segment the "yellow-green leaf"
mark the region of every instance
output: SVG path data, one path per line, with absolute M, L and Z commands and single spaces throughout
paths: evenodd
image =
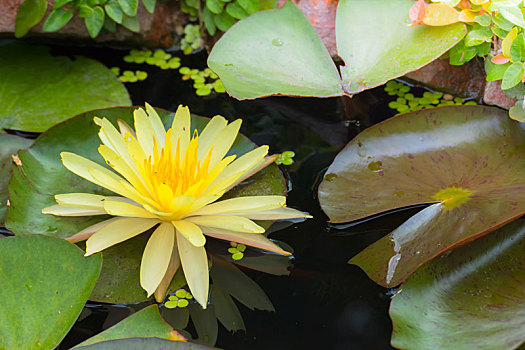
M 430 4 L 426 9 L 427 13 L 425 18 L 423 19 L 423 23 L 430 26 L 443 26 L 458 22 L 459 20 L 459 12 L 451 6 L 443 4 L 439 4 Z
M 512 43 L 517 36 L 517 28 L 515 27 L 507 34 L 502 43 L 502 52 L 505 57 L 509 58 L 510 56 L 510 50 Z

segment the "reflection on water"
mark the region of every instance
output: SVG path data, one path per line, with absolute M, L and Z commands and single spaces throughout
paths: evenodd
M 165 71 L 146 66 L 149 78 L 143 82 L 128 85 L 134 105 L 143 105 L 146 101 L 155 106 L 173 110 L 180 104 L 189 105 L 194 113 L 206 116 L 220 114 L 232 120 L 239 117 L 244 119 L 241 131 L 258 144 L 269 144 L 272 152 L 295 151 L 297 163 L 288 168 L 290 181 L 289 206 L 311 213 L 316 218 L 297 224 L 283 225 L 283 229 L 272 233 L 270 237 L 293 247 L 294 258 L 289 277 L 281 273 L 269 274 L 248 269 L 250 256 L 249 247 L 244 261 L 240 261 L 237 267 L 262 288 L 275 308 L 275 312 L 253 311 L 239 302 L 235 302 L 247 330 L 232 334 L 222 326 L 209 331 L 217 334 L 217 347 L 230 350 L 244 349 L 390 349 L 391 322 L 388 316 L 389 300 L 394 292 L 375 285 L 358 267 L 346 264 L 349 259 L 367 246 L 394 229 L 420 209 L 401 211 L 357 224 L 333 226 L 329 225 L 317 202 L 316 187 L 324 172 L 339 150 L 348 140 L 367 127 L 392 115 L 383 99 L 382 91 L 377 89 L 357 95 L 350 100 L 276 97 L 250 101 L 235 101 L 225 94 L 203 98 L 195 96 L 191 83 L 181 81 L 178 71 Z M 137 305 L 112 305 L 88 304 L 77 322 L 59 348 L 66 349 L 111 326 L 147 304 Z M 119 60 L 126 52 L 91 49 L 87 50 L 67 48 L 67 52 L 83 54 L 101 60 L 109 66 L 119 66 L 124 69 L 138 68 Z M 203 55 L 183 58 L 183 65 L 203 68 Z M 171 317 L 173 323 L 187 321 L 187 311 Z M 195 324 L 190 320 L 186 331 L 196 337 Z M 217 243 L 217 252 L 227 253 L 227 243 Z

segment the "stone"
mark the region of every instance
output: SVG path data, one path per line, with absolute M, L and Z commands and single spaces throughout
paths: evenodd
M 461 97 L 466 98 L 480 99 L 482 97 L 484 88 L 486 82 L 483 64 L 480 60 L 474 59 L 461 66 L 456 66 L 448 64 L 448 59 L 438 59 L 413 72 L 407 74 L 405 77 L 414 82 L 425 85 L 431 89 Z
M 483 103 L 490 105 L 494 105 L 508 110 L 516 104 L 517 99 L 508 97 L 505 93 L 501 88 L 501 81 L 491 81 L 486 83 L 483 98 Z
M 335 21 L 338 2 L 337 0 L 292 0 L 304 14 L 312 25 L 331 56 L 337 55 L 335 31 Z M 279 7 L 283 5 L 288 0 L 279 0 Z
M 141 1 L 137 13 L 137 17 L 141 28 L 140 33 L 135 33 L 119 25 L 114 33 L 103 30 L 95 39 L 91 39 L 86 29 L 82 18 L 75 15 L 65 27 L 54 33 L 44 33 L 43 28 L 44 19 L 23 38 L 53 41 L 54 42 L 66 42 L 70 45 L 73 40 L 77 43 L 101 43 L 119 46 L 141 46 L 153 48 L 158 47 L 169 48 L 175 44 L 177 37 L 176 33 L 177 27 L 184 26 L 188 21 L 188 17 L 180 11 L 178 2 L 170 1 L 166 2 L 158 1 L 153 15 L 146 11 Z M 16 14 L 19 6 L 24 0 L 0 0 L 0 37 L 14 37 Z M 48 9 L 45 18 L 50 14 L 52 6 L 52 2 L 48 0 Z

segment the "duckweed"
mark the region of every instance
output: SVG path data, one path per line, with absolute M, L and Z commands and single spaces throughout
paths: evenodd
M 388 107 L 391 109 L 397 110 L 398 113 L 402 113 L 440 106 L 449 105 L 476 105 L 476 101 L 466 101 L 459 97 L 455 97 L 449 94 L 445 94 L 438 92 L 425 91 L 421 97 L 417 97 L 412 93 L 410 93 L 410 86 L 397 81 L 391 80 L 385 86 L 384 91 L 390 96 L 397 96 L 396 100 L 388 102 Z

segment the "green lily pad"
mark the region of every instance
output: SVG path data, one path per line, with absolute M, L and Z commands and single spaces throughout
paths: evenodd
M 423 25 L 413 27 L 409 27 L 408 13 L 414 2 L 407 0 L 368 0 L 364 1 L 340 0 L 338 6 L 336 20 L 336 35 L 338 55 L 345 61 L 346 65 L 340 68 L 344 83 L 350 93 L 355 93 L 381 85 L 390 80 L 422 67 L 439 57 L 462 40 L 466 33 L 466 26 L 462 23 L 456 23 L 451 25 L 435 27 Z
M 7 208 L 8 191 L 7 190 L 9 179 L 11 175 L 13 161 L 12 156 L 16 154 L 19 149 L 24 149 L 30 146 L 33 142 L 33 141 L 20 137 L 12 135 L 0 133 L 0 224 L 4 221 Z
M 440 56 L 460 41 L 466 34 L 465 24 L 460 23 L 439 27 L 420 26 L 408 27 L 408 12 L 414 1 L 404 0 L 394 0 L 386 2 L 381 0 L 361 1 L 341 0 L 338 6 L 336 21 L 337 53 L 347 64 L 341 68 L 342 78 L 324 46 L 305 16 L 292 2 L 288 1 L 279 9 L 257 13 L 240 21 L 224 34 L 213 48 L 207 63 L 220 78 L 229 94 L 238 99 L 250 99 L 272 95 L 289 95 L 322 97 L 351 95 L 376 86 L 424 66 Z
M 102 342 L 81 347 L 77 349 L 94 350 L 113 350 L 117 349 L 136 350 L 210 350 L 212 349 L 201 345 L 187 342 L 173 341 L 157 338 L 130 338 L 126 339 L 120 339 Z
M 42 208 L 55 204 L 54 195 L 61 193 L 84 192 L 105 195 L 112 194 L 107 190 L 99 187 L 68 171 L 62 164 L 59 154 L 64 151 L 73 152 L 106 166 L 103 159 L 97 152 L 100 141 L 97 135 L 99 128 L 93 121 L 93 116 L 106 117 L 115 124 L 118 118 L 132 125 L 132 113 L 135 107 L 118 107 L 89 112 L 70 119 L 53 127 L 42 134 L 28 150 L 20 151 L 19 156 L 22 166 L 15 167 L 9 187 L 10 193 L 10 203 L 5 226 L 18 235 L 38 233 L 66 238 L 91 225 L 105 219 L 110 216 L 76 217 L 61 217 L 41 214 Z M 110 248 L 103 252 L 104 264 L 100 279 L 90 299 L 118 303 L 129 303 L 147 300 L 146 294 L 139 285 L 139 266 L 147 237 L 140 235 L 133 239 Z M 241 186 L 246 186 L 245 190 L 241 189 L 233 189 L 242 195 L 269 194 L 284 194 L 286 186 L 282 176 L 275 165 L 270 165 L 264 174 L 258 175 L 256 182 L 250 178 Z M 229 152 L 241 155 L 256 147 L 246 136 L 239 135 Z M 207 122 L 208 118 L 192 116 L 192 126 L 201 131 Z M 163 119 L 165 126 L 170 126 L 174 113 L 158 109 L 159 116 Z
M 229 94 L 238 99 L 250 99 L 277 94 L 329 97 L 341 94 L 341 81 L 337 70 L 328 52 L 304 15 L 293 3 L 288 1 L 279 9 L 264 11 L 255 14 L 240 21 L 227 31 L 215 45 L 208 59 L 208 65 L 220 78 Z
M 99 254 L 84 258 L 84 253 L 74 245 L 61 239 L 39 235 L 31 236 L 11 237 L 0 239 L 0 275 L 0 288 L 4 291 L 0 305 L 0 349 L 50 349 L 55 348 L 73 325 L 80 313 L 98 277 L 103 262 Z
M 105 108 L 115 106 L 129 106 L 131 102 L 126 89 L 109 69 L 97 61 L 85 57 L 77 56 L 74 60 L 63 56 L 50 56 L 48 47 L 32 46 L 17 42 L 12 44 L 0 45 L 0 76 L 2 77 L 0 85 L 0 102 L 2 106 L 0 113 L 0 128 L 14 129 L 37 132 L 42 132 L 57 123 L 80 113 L 99 108 Z
M 525 263 L 523 259 L 525 252 L 525 220 L 519 219 L 467 246 L 459 248 L 446 257 L 430 261 L 410 277 L 393 299 L 390 309 L 394 330 L 392 341 L 393 346 L 400 349 L 416 348 L 421 349 L 514 349 L 525 341 L 523 326 L 525 322 Z
M 184 338 L 162 319 L 157 304 L 149 306 L 126 318 L 120 322 L 106 330 L 92 337 L 81 343 L 75 348 L 111 340 L 138 337 L 152 337 L 173 340 L 183 340 Z
M 495 108 L 479 106 L 448 106 L 405 114 L 389 119 L 362 132 L 341 151 L 327 171 L 318 191 L 321 206 L 332 222 L 348 222 L 393 209 L 427 203 L 435 203 L 415 215 L 389 235 L 381 239 L 349 261 L 358 265 L 375 281 L 384 286 L 395 286 L 402 282 L 423 263 L 448 250 L 469 242 L 521 216 L 525 211 L 525 162 L 523 157 L 525 145 L 525 128 L 519 123 L 508 118 L 505 111 Z

